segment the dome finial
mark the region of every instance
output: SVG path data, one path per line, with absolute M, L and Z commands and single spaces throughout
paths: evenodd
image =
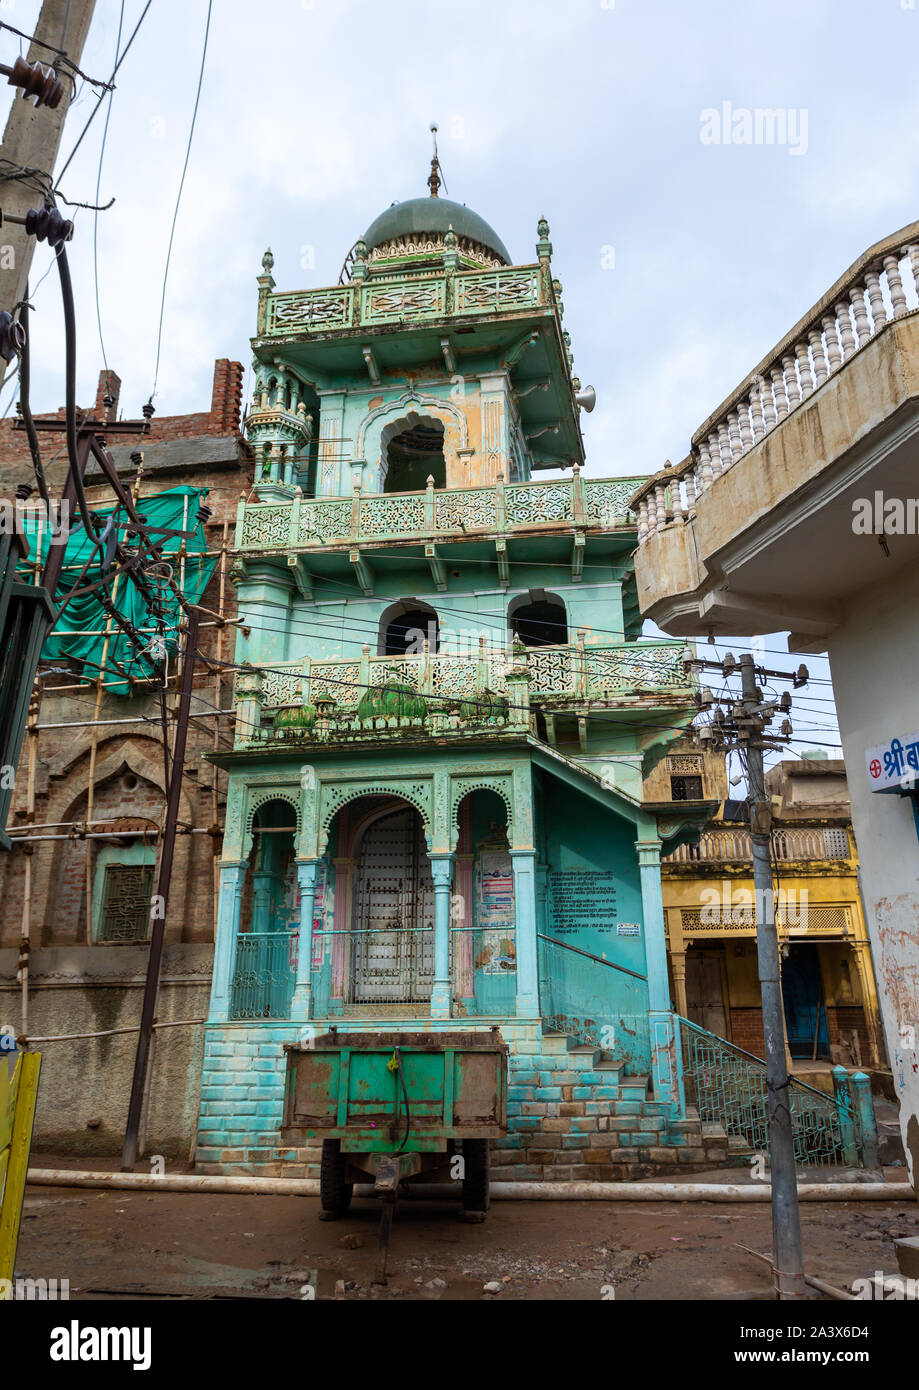
M 438 197 L 438 191 L 442 182 L 446 193 L 448 192 L 439 158 L 437 144 L 437 138 L 438 127 L 436 123 L 432 123 L 430 127 L 433 143 L 433 155 L 431 163 L 431 172 L 427 181 L 430 191 L 430 196 L 434 198 Z

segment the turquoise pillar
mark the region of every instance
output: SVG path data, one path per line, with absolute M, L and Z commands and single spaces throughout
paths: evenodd
M 864 1165 L 868 1170 L 878 1170 L 880 1166 L 876 1120 L 871 1092 L 870 1079 L 866 1073 L 860 1071 L 852 1074 L 849 1078 L 854 1114 Z
M 449 961 L 450 906 L 453 868 L 453 855 L 431 856 L 430 862 L 435 896 L 434 939 L 434 981 L 431 998 L 431 1017 L 447 1019 L 451 1016 L 451 987 Z
M 649 1025 L 653 1091 L 656 1099 L 669 1101 L 677 1112 L 682 1112 L 682 1070 L 671 1002 L 667 966 L 666 940 L 660 862 L 661 840 L 648 838 L 636 841 L 639 864 L 642 897 L 646 963 L 649 999 Z
M 537 947 L 535 849 L 511 849 L 514 886 L 517 986 L 516 1005 L 516 1017 L 539 1017 L 538 956 Z
M 221 862 L 218 912 L 209 1017 L 209 1022 L 224 1022 L 228 1020 L 237 940 L 239 930 L 242 890 L 247 864 L 245 860 Z
M 300 898 L 300 914 L 298 940 L 298 958 L 296 980 L 291 1005 L 291 1019 L 295 1021 L 307 1021 L 312 1015 L 312 996 L 311 973 L 314 905 L 316 882 L 319 864 L 318 860 L 306 860 L 297 858 L 297 868 Z

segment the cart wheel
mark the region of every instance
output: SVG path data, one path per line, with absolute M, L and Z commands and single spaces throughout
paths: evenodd
M 462 1154 L 464 1161 L 464 1176 L 462 1182 L 462 1206 L 464 1211 L 485 1213 L 489 1208 L 489 1141 L 485 1139 L 463 1139 Z
M 347 1162 L 346 1157 L 340 1152 L 340 1140 L 323 1140 L 322 1145 L 320 1172 L 320 1200 L 321 1206 L 320 1219 L 337 1219 L 346 1213 L 350 1207 L 353 1191 L 353 1185 L 345 1181 Z

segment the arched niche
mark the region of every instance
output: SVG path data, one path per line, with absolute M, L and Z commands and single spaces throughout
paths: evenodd
M 435 610 L 425 602 L 409 598 L 401 600 L 387 608 L 381 616 L 378 633 L 377 654 L 384 656 L 402 656 L 422 653 L 424 640 L 428 641 L 428 651 L 434 653 L 438 651 L 440 638 L 438 616 Z
M 432 397 L 421 397 L 407 393 L 398 399 L 378 407 L 366 417 L 359 429 L 356 444 L 355 458 L 365 461 L 361 486 L 365 493 L 397 490 L 386 484 L 387 451 L 390 441 L 406 431 L 421 428 L 432 429 L 439 425 L 443 428 L 444 481 L 441 486 L 451 487 L 463 485 L 459 454 L 468 447 L 468 425 L 465 413 L 451 402 Z
M 569 639 L 567 610 L 564 601 L 559 595 L 543 590 L 530 589 L 527 593 L 519 595 L 512 600 L 508 608 L 508 636 L 510 641 L 519 640 L 527 647 L 558 646 L 566 644 Z

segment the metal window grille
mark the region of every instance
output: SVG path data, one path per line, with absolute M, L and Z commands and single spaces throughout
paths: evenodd
M 703 793 L 702 777 L 697 775 L 680 775 L 671 777 L 671 796 L 674 801 L 695 800 L 702 800 Z
M 150 918 L 154 873 L 154 865 L 126 865 L 117 864 L 105 866 L 102 907 L 97 939 L 104 942 L 142 941 L 147 939 Z

